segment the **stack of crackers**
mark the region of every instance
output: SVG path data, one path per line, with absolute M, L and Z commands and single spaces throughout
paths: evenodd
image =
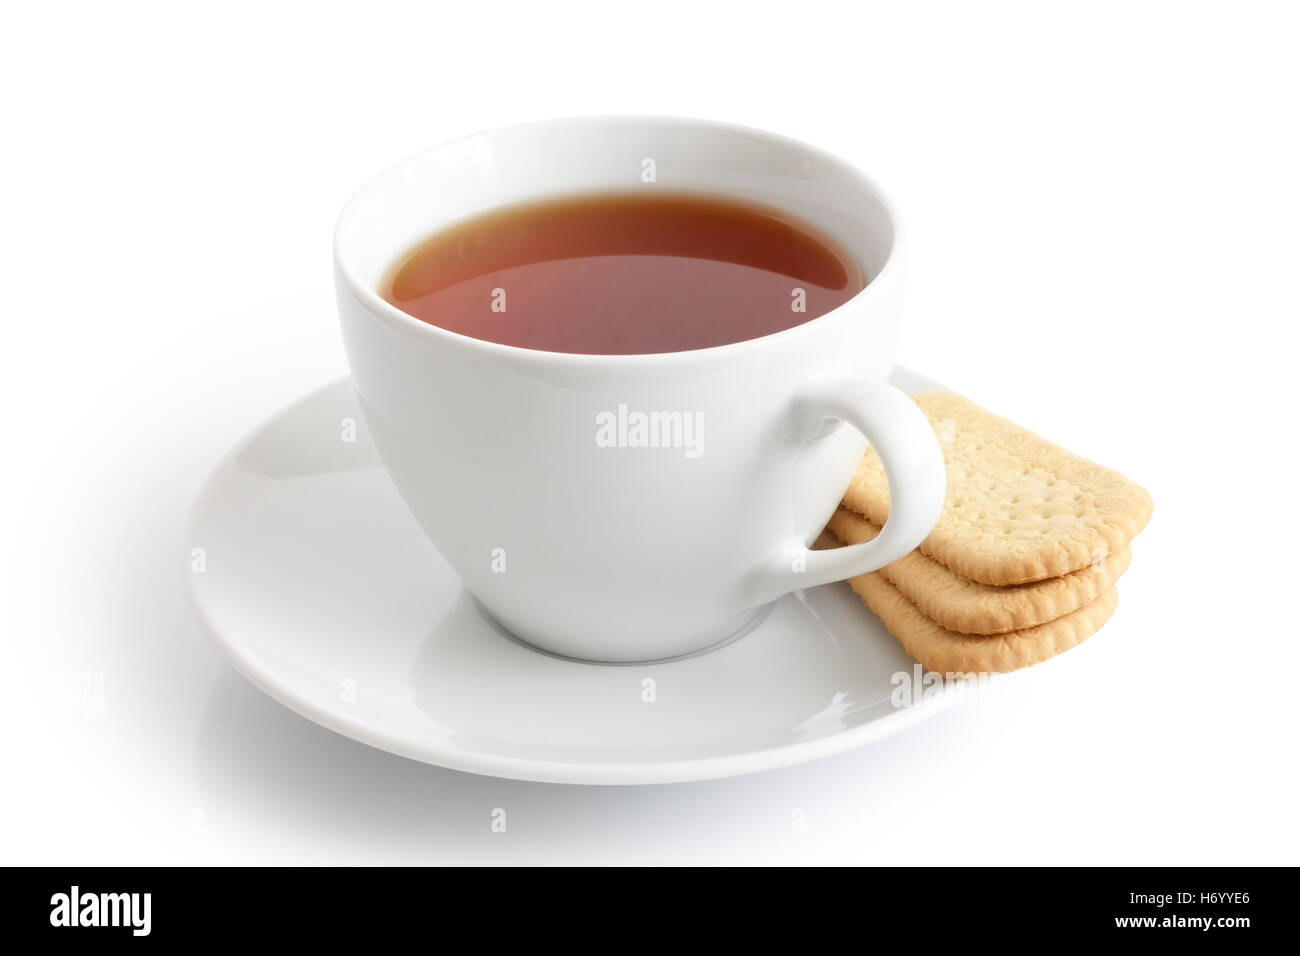
M 1130 564 L 1129 544 L 1151 517 L 1152 501 L 1145 489 L 1128 479 L 1069 452 L 951 392 L 928 392 L 911 396 L 931 420 L 942 447 L 948 473 L 947 501 L 935 528 L 918 549 L 882 569 L 851 579 L 850 584 L 914 659 L 933 672 L 960 674 L 1002 672 L 1030 666 L 1072 647 L 1099 630 L 1118 604 L 1115 582 Z M 874 450 L 869 449 L 818 546 L 861 543 L 874 538 L 889 515 L 889 493 L 884 471 Z

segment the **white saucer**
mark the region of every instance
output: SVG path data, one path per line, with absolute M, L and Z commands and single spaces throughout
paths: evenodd
M 419 529 L 385 474 L 365 429 L 349 380 L 327 386 L 276 415 L 232 451 L 207 480 L 194 506 L 184 543 L 191 559 L 192 601 L 218 643 L 242 673 L 273 698 L 321 725 L 370 745 L 411 758 L 464 771 L 531 780 L 589 784 L 636 784 L 707 779 L 787 766 L 854 748 L 901 730 L 944 709 L 959 697 L 961 688 L 917 690 L 912 660 L 844 583 L 783 597 L 753 630 L 723 647 L 671 663 L 619 666 L 586 664 L 555 658 L 521 645 L 491 622 Z M 942 387 L 900 368 L 891 381 L 908 392 Z M 346 441 L 348 422 L 355 422 L 355 441 Z M 890 680 L 900 672 L 909 675 L 901 687 Z

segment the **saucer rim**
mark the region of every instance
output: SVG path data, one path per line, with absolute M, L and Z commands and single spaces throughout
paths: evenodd
M 951 708 L 969 692 L 963 682 L 942 682 L 933 693 L 889 715 L 810 740 L 742 752 L 678 760 L 623 762 L 600 762 L 517 757 L 486 753 L 435 743 L 419 745 L 404 736 L 344 711 L 328 708 L 294 691 L 293 685 L 278 679 L 271 669 L 258 664 L 242 642 L 218 628 L 197 594 L 195 576 L 189 575 L 185 589 L 188 602 L 211 639 L 240 674 L 263 693 L 299 715 L 335 733 L 395 755 L 444 768 L 498 778 L 573 785 L 624 786 L 701 781 L 781 769 L 853 750 L 895 734 Z M 182 542 L 195 540 L 196 521 L 215 485 L 250 442 L 289 410 L 349 381 L 346 375 L 309 392 L 282 407 L 255 426 L 216 463 L 200 485 L 186 519 Z M 891 379 L 911 379 L 919 389 L 943 389 L 940 384 L 908 368 L 896 365 Z M 606 665 L 571 661 L 576 668 Z M 821 587 L 838 587 L 845 582 L 835 582 Z M 689 666 L 691 657 L 678 662 Z

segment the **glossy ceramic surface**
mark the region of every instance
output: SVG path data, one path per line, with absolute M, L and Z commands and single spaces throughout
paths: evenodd
M 505 626 L 535 645 L 574 658 L 624 662 L 668 658 L 705 648 L 752 622 L 756 610 L 791 591 L 873 570 L 911 550 L 930 532 L 942 505 L 946 472 L 930 423 L 907 398 L 887 385 L 900 321 L 903 240 L 896 213 L 877 185 L 853 167 L 813 147 L 764 132 L 685 118 L 601 117 L 543 122 L 490 131 L 427 150 L 382 173 L 359 191 L 340 216 L 334 243 L 339 312 L 353 378 L 376 448 L 417 521 L 478 600 Z M 834 311 L 776 334 L 716 348 L 652 355 L 583 355 L 527 350 L 469 338 L 413 319 L 376 295 L 385 268 L 419 239 L 464 216 L 524 199 L 617 190 L 701 191 L 757 201 L 793 212 L 843 243 L 870 279 L 867 287 Z M 807 548 L 838 501 L 865 448 L 866 435 L 885 462 L 891 488 L 891 516 L 877 539 L 830 553 Z M 629 429 L 612 444 L 600 437 L 609 419 L 631 415 L 693 422 L 689 444 L 683 424 L 666 442 L 639 446 Z M 654 182 L 643 180 L 646 160 L 655 162 Z
M 275 416 L 230 453 L 204 485 L 185 536 L 194 605 L 233 664 L 266 693 L 307 717 L 346 736 L 407 757 L 465 771 L 534 780 L 595 784 L 661 783 L 725 776 L 790 765 L 853 748 L 897 731 L 952 704 L 960 689 L 918 694 L 911 685 L 914 664 L 844 583 L 797 591 L 778 600 L 749 633 L 711 652 L 665 664 L 601 665 L 562 660 L 524 646 L 496 627 L 412 519 L 378 458 L 349 381 L 324 388 Z M 906 391 L 940 387 L 900 368 L 892 380 Z

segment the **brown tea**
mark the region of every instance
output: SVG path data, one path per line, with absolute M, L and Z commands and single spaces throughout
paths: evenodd
M 757 338 L 807 322 L 839 306 L 865 286 L 854 258 L 830 238 L 782 211 L 725 198 L 690 194 L 610 194 L 542 201 L 513 206 L 468 219 L 432 236 L 395 263 L 381 293 L 388 302 L 422 321 L 478 339 L 536 350 L 596 354 L 645 354 L 699 349 Z

